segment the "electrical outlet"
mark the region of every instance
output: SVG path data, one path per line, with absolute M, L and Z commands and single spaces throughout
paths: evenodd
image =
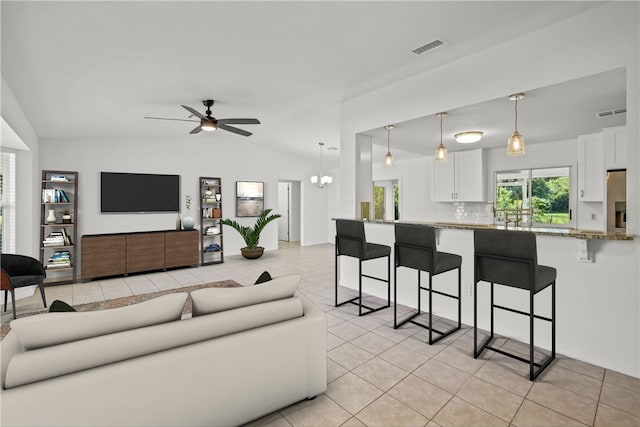
M 591 219 L 592 221 L 596 221 L 597 219 L 596 213 L 592 213 L 591 215 Z

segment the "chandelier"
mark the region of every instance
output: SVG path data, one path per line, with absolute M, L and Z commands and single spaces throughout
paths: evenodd
M 323 149 L 324 143 L 319 141 L 320 151 L 320 171 L 319 175 L 315 175 L 310 178 L 312 184 L 316 185 L 320 189 L 324 188 L 325 186 L 332 183 L 333 177 L 329 176 L 323 174 Z

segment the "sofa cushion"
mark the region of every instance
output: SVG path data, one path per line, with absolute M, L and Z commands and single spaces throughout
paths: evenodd
M 17 336 L 25 351 L 132 329 L 179 320 L 188 295 L 185 291 L 161 296 L 141 303 L 114 309 L 86 312 L 67 312 L 49 313 L 16 319 L 10 322 L 11 329 Z
M 250 305 L 292 297 L 301 281 L 301 275 L 290 275 L 273 279 L 258 286 L 252 286 L 232 288 L 212 288 L 196 290 L 191 292 L 191 296 L 193 303 L 192 315 L 195 316 L 203 315 Z
M 197 343 L 204 341 L 293 319 L 297 319 L 303 316 L 303 304 L 299 298 L 289 298 L 281 300 L 265 303 L 179 321 L 90 338 L 20 353 L 13 356 L 7 369 L 4 386 L 8 389 L 31 383 L 127 360 Z

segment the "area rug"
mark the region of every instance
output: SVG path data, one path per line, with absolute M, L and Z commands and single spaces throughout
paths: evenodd
M 179 292 L 190 292 L 200 289 L 213 287 L 228 288 L 238 287 L 243 286 L 232 280 L 225 280 L 223 281 L 215 282 L 185 287 L 169 289 L 149 293 L 118 298 L 88 303 L 76 305 L 72 307 L 77 311 L 92 311 L 110 309 L 127 306 L 138 303 L 164 295 Z M 4 338 L 10 330 L 10 321 L 14 319 L 10 319 L 1 323 L 0 334 L 0 340 Z M 18 318 L 30 316 L 38 314 L 47 313 L 48 309 L 42 308 L 41 310 L 25 313 L 17 314 Z M 192 310 L 192 301 L 189 294 L 183 310 L 183 314 L 190 314 Z

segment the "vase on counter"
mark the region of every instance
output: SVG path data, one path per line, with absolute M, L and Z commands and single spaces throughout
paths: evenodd
M 46 222 L 49 223 L 55 223 L 57 219 L 55 214 L 55 210 L 53 209 L 49 209 L 48 211 L 48 215 L 46 219 Z
M 193 229 L 195 224 L 194 219 L 194 218 L 190 216 L 190 212 L 188 209 L 186 215 L 182 220 L 182 228 L 185 230 L 189 230 Z
M 182 228 L 182 223 L 181 218 L 179 213 L 177 214 L 176 223 L 176 230 L 181 230 Z

